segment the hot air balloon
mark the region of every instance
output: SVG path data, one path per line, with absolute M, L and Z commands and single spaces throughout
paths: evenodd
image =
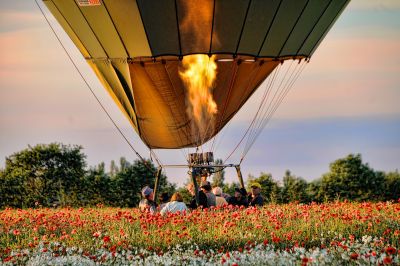
M 285 60 L 306 60 L 310 58 L 324 37 L 346 6 L 350 0 L 157 0 L 42 0 L 80 51 L 114 101 L 120 108 L 144 143 L 151 149 L 177 149 L 187 147 L 196 147 L 203 144 L 220 132 L 261 84 Z M 200 108 L 191 102 L 191 82 L 197 79 L 191 71 L 194 62 L 202 64 L 206 68 L 198 70 L 203 74 L 198 82 L 207 83 L 206 79 L 212 77 L 210 84 L 205 86 L 212 99 L 206 98 L 205 107 Z M 195 98 L 204 92 L 195 91 L 192 96 Z

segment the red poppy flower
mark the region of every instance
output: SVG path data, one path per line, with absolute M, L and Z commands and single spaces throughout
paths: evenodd
M 352 253 L 350 256 L 351 259 L 356 260 L 357 260 L 359 255 L 356 253 Z
M 387 247 L 386 250 L 387 253 L 391 255 L 396 253 L 396 249 L 393 247 Z
M 392 262 L 392 261 L 391 257 L 386 257 L 383 259 L 383 263 L 386 264 L 391 264 Z

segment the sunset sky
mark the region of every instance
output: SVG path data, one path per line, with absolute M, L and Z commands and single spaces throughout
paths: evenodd
M 258 175 L 263 171 L 271 173 L 276 180 L 280 180 L 287 168 L 294 174 L 310 181 L 320 177 L 329 170 L 329 163 L 350 153 L 361 153 L 364 161 L 376 170 L 393 171 L 400 167 L 400 1 L 352 0 L 316 51 L 292 90 L 262 133 L 242 164 L 243 176 Z M 5 157 L 23 149 L 41 143 L 57 142 L 83 145 L 89 167 L 104 162 L 108 165 L 111 160 L 118 160 L 122 155 L 132 162 L 137 158 L 102 110 L 70 61 L 43 17 L 34 0 L 0 0 L 0 168 L 4 167 Z M 149 157 L 149 152 L 107 94 L 80 54 L 57 24 L 42 2 L 38 1 L 82 72 L 115 121 L 137 150 L 145 157 Z M 256 94 L 235 117 L 223 134 L 215 157 L 224 158 L 229 154 L 249 124 L 259 102 Z M 163 164 L 182 164 L 185 160 L 181 151 L 156 151 Z M 185 169 L 165 169 L 170 181 L 181 185 L 187 178 Z M 236 181 L 234 170 L 227 170 L 226 176 L 227 182 Z

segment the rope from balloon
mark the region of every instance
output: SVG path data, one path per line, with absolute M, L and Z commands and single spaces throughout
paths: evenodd
M 305 67 L 309 60 L 304 60 L 302 63 L 300 58 L 299 63 L 292 69 L 295 59 L 293 60 L 281 78 L 280 73 L 283 66 L 283 61 L 274 71 L 274 73 L 267 78 L 264 92 L 257 110 L 250 124 L 236 145 L 223 162 L 226 163 L 242 145 L 244 140 L 246 140 L 244 145 L 242 154 L 239 161 L 239 165 L 241 164 L 255 142 L 272 117 L 284 100 Z M 280 83 L 276 86 L 275 86 L 276 82 Z
M 261 68 L 259 68 L 263 65 L 264 61 L 262 59 L 254 68 L 251 73 L 249 79 L 248 77 L 248 82 L 245 90 L 243 91 L 248 91 L 249 88 L 253 79 L 253 78 L 257 76 Z M 226 134 L 227 130 L 223 130 L 220 134 L 214 136 L 214 139 L 212 143 L 211 150 L 212 151 L 218 150 L 219 147 L 222 141 L 224 135 Z M 232 120 L 229 120 L 228 124 L 225 126 L 227 129 Z M 256 57 L 254 60 L 253 58 L 253 62 L 257 61 Z M 244 103 L 244 102 L 240 104 L 241 107 Z M 240 145 L 240 141 L 239 144 L 237 145 Z M 218 138 L 218 142 L 217 140 Z
M 279 69 L 280 65 L 279 65 L 277 70 L 274 71 L 273 77 L 270 81 L 269 85 L 267 85 L 266 90 L 263 95 L 262 100 L 258 108 L 256 113 L 251 122 L 249 126 L 246 130 L 242 137 L 238 143 L 224 161 L 224 163 L 234 154 L 241 144 L 244 139 L 246 138 L 247 134 L 253 130 L 253 127 L 252 127 L 256 120 L 258 116 L 266 97 L 267 97 L 269 90 L 275 79 L 276 75 L 279 71 Z
M 270 103 L 260 119 L 257 128 L 253 132 L 255 133 L 250 137 L 249 135 L 249 141 L 246 145 L 244 149 L 241 157 L 240 162 L 242 162 L 249 151 L 254 144 L 256 140 L 259 136 L 272 117 L 275 113 L 278 108 L 282 103 L 293 86 L 293 85 L 300 75 L 304 69 L 306 65 L 304 62 L 302 65 L 296 65 L 299 66 L 295 68 L 288 79 L 287 79 L 285 84 L 283 88 L 279 93 L 274 103 L 272 99 Z M 287 73 L 290 71 L 287 71 L 284 78 L 285 80 Z M 262 104 L 265 106 L 267 101 Z M 278 87 L 277 91 L 280 89 Z M 281 83 L 283 83 L 283 79 Z

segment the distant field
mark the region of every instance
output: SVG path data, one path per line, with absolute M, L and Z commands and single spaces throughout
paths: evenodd
M 390 264 L 395 265 L 399 264 L 400 230 L 400 203 L 355 203 L 337 202 L 333 203 L 304 205 L 300 204 L 274 205 L 270 204 L 260 209 L 245 209 L 229 208 L 206 210 L 199 210 L 183 215 L 172 215 L 165 217 L 140 213 L 137 209 L 125 209 L 100 207 L 73 209 L 69 208 L 57 209 L 7 209 L 0 212 L 0 258 L 2 263 L 41 265 L 45 262 L 52 264 L 70 264 L 91 265 L 97 262 L 104 264 L 192 264 L 259 265 L 318 264 Z

